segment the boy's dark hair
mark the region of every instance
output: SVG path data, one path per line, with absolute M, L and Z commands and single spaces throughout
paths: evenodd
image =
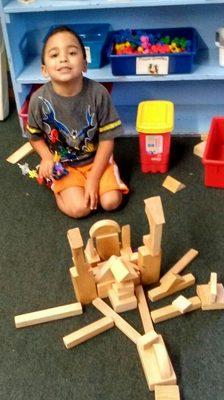
M 76 38 L 80 45 L 82 52 L 84 60 L 86 60 L 86 53 L 84 45 L 81 38 L 80 37 L 75 31 L 68 26 L 57 26 L 59 27 L 52 28 L 45 38 L 44 41 L 44 43 L 41 54 L 41 62 L 43 66 L 46 63 L 44 62 L 45 52 L 46 46 L 49 39 L 51 37 L 56 34 L 60 32 L 68 32 L 70 33 Z

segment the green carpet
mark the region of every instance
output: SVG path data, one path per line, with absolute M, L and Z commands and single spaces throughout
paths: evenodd
M 0 324 L 1 350 L 0 399 L 5 400 L 102 400 L 153 400 L 155 393 L 149 392 L 135 345 L 116 328 L 112 329 L 73 349 L 66 351 L 62 340 L 64 336 L 100 318 L 101 314 L 91 305 L 85 307 L 84 315 L 31 327 L 15 330 L 14 316 L 20 314 L 74 302 L 74 294 L 68 271 L 72 264 L 71 254 L 66 235 L 68 228 L 80 227 L 85 242 L 91 225 L 99 219 L 110 218 L 121 224 L 131 224 L 133 250 L 142 244 L 142 236 L 148 232 L 148 223 L 145 215 L 143 199 L 160 194 L 162 200 L 166 222 L 162 242 L 163 252 L 162 273 L 166 271 L 191 248 L 197 249 L 201 255 L 186 268 L 186 273 L 192 272 L 199 283 L 207 283 L 211 271 L 218 272 L 218 282 L 224 282 L 224 253 L 223 249 L 224 215 L 223 190 L 205 188 L 203 181 L 204 170 L 200 159 L 192 154 L 193 146 L 200 140 L 193 138 L 172 138 L 170 174 L 185 184 L 187 188 L 174 195 L 161 186 L 166 174 L 143 174 L 139 167 L 137 138 L 124 138 L 116 141 L 116 156 L 123 179 L 129 184 L 131 191 L 122 208 L 112 213 L 98 212 L 88 218 L 76 221 L 63 215 L 57 210 L 52 193 L 21 173 L 19 167 L 8 164 L 5 159 L 23 143 L 15 110 L 6 121 L 0 123 L 0 180 L 1 184 L 0 199 L 1 208 L 0 219 L 1 232 L 0 239 L 1 256 L 0 283 Z M 181 400 L 224 400 L 224 382 L 223 370 L 224 348 L 223 335 L 224 311 L 205 312 L 199 311 L 156 325 L 156 331 L 162 334 L 171 358 L 181 392 Z M 135 309 L 123 314 L 124 318 L 142 334 L 143 330 L 138 313 Z M 177 295 L 151 304 L 152 309 L 169 304 Z M 31 155 L 26 160 L 31 167 L 37 164 L 37 156 Z M 182 292 L 187 297 L 195 295 L 195 286 Z

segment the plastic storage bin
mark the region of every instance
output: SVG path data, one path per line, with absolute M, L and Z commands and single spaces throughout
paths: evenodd
M 107 38 L 108 40 L 108 34 L 110 30 L 110 24 L 106 23 L 99 24 L 95 23 L 91 24 L 65 24 L 70 28 L 76 32 L 81 38 L 84 44 L 87 56 L 88 68 L 93 69 L 100 68 L 109 62 L 107 55 L 108 45 Z M 53 29 L 57 27 L 57 25 L 53 25 L 44 37 L 46 38 Z
M 202 161 L 204 165 L 205 172 L 204 179 L 205 186 L 211 187 L 215 187 L 224 188 L 224 117 L 214 117 L 212 120 L 208 137 Z
M 137 115 L 136 128 L 139 134 L 140 159 L 142 172 L 146 173 L 149 172 L 156 173 L 158 172 L 163 173 L 168 171 L 169 159 L 171 135 L 170 136 L 174 123 L 174 106 L 172 102 L 168 101 L 144 101 L 139 104 Z
M 137 55 L 117 55 L 113 53 L 115 34 L 122 34 L 123 30 L 117 31 L 113 31 L 111 35 L 111 40 L 108 52 L 108 56 L 110 59 L 112 71 L 113 75 L 151 75 L 155 74 L 155 67 L 157 67 L 157 74 L 161 75 L 170 74 L 177 74 L 190 73 L 193 69 L 193 65 L 198 48 L 198 32 L 193 28 L 162 28 L 160 29 L 156 29 L 134 30 L 137 31 L 142 31 L 142 33 L 151 34 L 155 35 L 159 33 L 163 36 L 170 36 L 171 38 L 180 37 L 185 37 L 186 39 L 191 41 L 191 51 L 188 51 L 180 53 L 172 53 Z

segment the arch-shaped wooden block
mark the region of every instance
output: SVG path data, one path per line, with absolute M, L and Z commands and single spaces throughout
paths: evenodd
M 92 226 L 89 231 L 89 234 L 91 238 L 95 238 L 98 236 L 106 235 L 114 233 L 119 233 L 121 230 L 120 226 L 116 221 L 108 219 L 105 219 L 98 221 L 92 225 Z

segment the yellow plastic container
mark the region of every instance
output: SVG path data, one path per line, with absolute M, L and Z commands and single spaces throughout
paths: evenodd
M 161 101 L 145 101 L 140 103 L 138 107 L 137 118 L 136 126 L 137 132 L 147 134 L 162 134 L 167 132 L 171 132 L 173 130 L 174 122 L 174 104 L 170 101 Z
M 144 101 L 139 104 L 138 109 L 136 125 L 136 128 L 139 134 L 140 157 L 142 173 L 150 172 L 154 173 L 159 172 L 163 173 L 168 171 L 171 134 L 174 124 L 174 106 L 172 102 L 168 101 Z

